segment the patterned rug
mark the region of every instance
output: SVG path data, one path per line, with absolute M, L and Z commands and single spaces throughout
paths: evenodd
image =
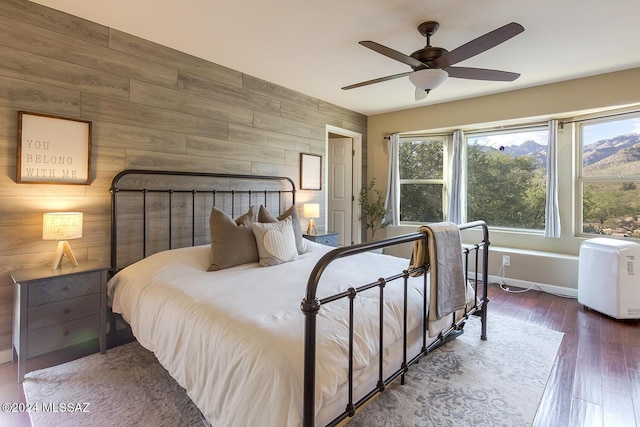
M 348 423 L 348 427 L 397 426 L 530 426 L 534 417 L 557 353 L 562 337 L 560 333 L 501 318 L 490 318 L 487 342 L 479 340 L 479 319 L 474 317 L 468 321 L 463 335 L 428 355 L 426 359 L 410 368 L 405 385 L 393 384 Z M 90 425 L 95 426 L 200 426 L 208 424 L 181 387 L 174 381 L 150 353 L 135 342 L 109 350 L 105 355 L 96 354 L 71 362 L 27 374 L 24 383 L 25 394 L 30 405 L 37 405 L 40 410 L 30 413 L 33 427 Z
M 403 426 L 440 427 L 474 427 L 479 426 L 506 427 L 531 426 L 556 358 L 563 334 L 512 320 L 493 317 L 488 322 L 487 341 L 479 340 L 480 324 L 479 318 L 473 317 L 466 323 L 464 334 L 427 355 L 426 360 L 412 366 L 406 376 L 405 386 L 396 381 L 348 423 L 347 427 L 370 427 L 374 426 L 397 427 Z
M 158 362 L 155 356 L 137 343 L 133 342 L 110 349 L 103 355 L 98 353 L 67 363 L 26 374 L 23 384 L 27 402 L 38 410 L 29 412 L 33 427 L 124 426 L 208 426 L 198 409 L 185 392 Z M 58 408 L 61 403 L 68 407 Z

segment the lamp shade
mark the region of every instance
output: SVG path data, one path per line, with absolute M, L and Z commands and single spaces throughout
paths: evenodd
M 315 203 L 308 203 L 303 205 L 303 216 L 306 218 L 319 218 L 320 214 L 319 213 L 319 204 Z
M 55 212 L 53 213 L 45 213 L 43 216 L 43 240 L 65 240 L 81 238 L 83 229 L 83 212 Z
M 414 86 L 419 89 L 427 91 L 431 90 L 439 86 L 446 80 L 448 76 L 447 72 L 441 69 L 434 69 L 423 69 L 415 71 L 409 75 L 409 79 Z

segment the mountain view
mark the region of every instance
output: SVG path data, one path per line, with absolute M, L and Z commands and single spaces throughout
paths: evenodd
M 614 138 L 601 140 L 586 146 L 583 155 L 585 176 L 640 174 L 640 134 L 633 134 L 621 135 Z M 528 140 L 521 144 L 496 148 L 488 145 L 481 145 L 482 150 L 490 152 L 500 151 L 513 157 L 528 155 L 533 157 L 541 169 L 546 168 L 547 147 L 532 140 Z
M 640 173 L 640 134 L 628 134 L 605 140 L 599 141 L 586 147 L 584 151 L 584 173 L 586 176 L 613 175 L 625 176 L 626 175 L 636 175 Z
M 528 155 L 534 157 L 538 165 L 542 168 L 546 168 L 547 146 L 539 144 L 532 140 L 529 140 L 519 145 L 506 146 L 501 151 L 513 157 Z
M 544 180 L 546 165 L 547 147 L 529 139 L 519 145 L 502 146 L 475 144 L 470 152 L 479 153 L 470 159 L 470 167 L 479 159 L 485 158 L 477 164 L 499 171 L 490 177 L 484 176 L 470 184 L 470 194 L 479 200 L 492 199 L 495 205 L 496 193 L 508 199 L 502 210 L 513 210 L 514 203 L 519 203 L 516 210 L 526 213 L 525 217 L 531 218 L 544 211 Z M 640 238 L 640 184 L 636 178 L 630 178 L 629 181 L 584 181 L 582 188 L 582 226 L 585 233 L 610 235 Z M 640 176 L 640 133 L 628 133 L 585 145 L 583 152 L 583 174 L 585 178 L 602 176 L 611 177 L 635 177 Z M 541 218 L 527 228 L 544 228 L 544 215 L 537 215 Z M 508 218 L 503 226 L 523 226 L 518 219 Z M 525 157 L 533 158 L 533 162 L 529 164 L 516 161 Z M 479 216 L 491 216 L 492 212 L 482 211 Z M 474 173 L 479 176 L 483 169 L 475 168 Z M 523 187 L 516 190 L 515 183 L 523 183 Z M 487 163 L 486 157 L 497 160 L 492 163 Z M 480 212 L 483 206 L 479 203 L 476 209 Z M 500 152 L 507 155 L 494 156 Z M 483 193 L 486 186 L 489 190 Z

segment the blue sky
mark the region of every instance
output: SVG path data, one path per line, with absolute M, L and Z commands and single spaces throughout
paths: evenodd
M 470 137 L 467 141 L 471 144 L 487 145 L 496 148 L 503 146 L 519 145 L 529 140 L 532 140 L 541 145 L 547 145 L 548 141 L 548 134 L 547 130 L 540 131 L 536 130 L 534 131 L 526 131 L 515 133 L 499 133 L 495 135 L 491 135 L 474 137 Z
M 582 128 L 584 144 L 587 145 L 601 140 L 613 138 L 613 137 L 632 133 L 640 133 L 640 117 L 636 117 L 634 118 L 590 124 L 584 124 Z

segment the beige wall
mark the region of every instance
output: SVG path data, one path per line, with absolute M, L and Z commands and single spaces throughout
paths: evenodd
M 484 126 L 571 117 L 579 112 L 616 108 L 640 103 L 640 68 L 530 88 L 499 94 L 370 116 L 368 125 L 369 147 L 368 159 L 369 163 L 368 178 L 376 177 L 379 183 L 386 181 L 388 155 L 383 137 L 389 133 L 441 129 L 471 129 Z M 573 154 L 574 150 L 573 125 L 567 125 L 559 133 L 558 157 L 559 177 L 559 200 L 561 212 L 562 237 L 558 239 L 546 238 L 540 235 L 495 231 L 491 235 L 491 241 L 496 250 L 491 259 L 490 274 L 497 274 L 501 261 L 501 253 L 512 254 L 511 267 L 507 268 L 507 277 L 528 282 L 539 283 L 571 288 L 577 288 L 577 256 L 582 239 L 575 237 L 575 215 L 573 211 L 574 189 L 573 177 L 575 167 Z M 416 229 L 412 226 L 387 229 L 389 235 L 399 234 Z M 549 256 L 548 252 L 563 254 L 568 256 Z
M 367 117 L 244 74 L 131 36 L 127 34 L 22 0 L 1 0 L 0 5 L 0 211 L 0 354 L 11 347 L 12 301 L 10 271 L 50 263 L 57 243 L 42 241 L 42 213 L 51 210 L 78 210 L 84 212 L 84 236 L 71 242 L 76 257 L 109 261 L 110 183 L 116 173 L 126 168 L 202 171 L 290 176 L 299 184 L 299 154 L 303 152 L 325 155 L 326 125 L 362 134 L 365 148 Z M 19 109 L 90 120 L 94 123 L 91 185 L 16 184 L 17 113 Z M 299 192 L 298 201 L 314 200 L 324 205 L 324 192 Z

